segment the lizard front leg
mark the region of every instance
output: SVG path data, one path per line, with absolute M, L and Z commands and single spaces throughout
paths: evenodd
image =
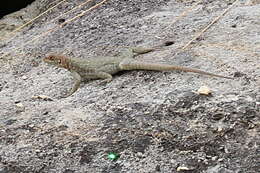
M 80 86 L 80 85 L 82 78 L 81 77 L 77 72 L 73 71 L 71 73 L 75 81 L 74 85 L 69 92 L 69 93 L 64 96 L 64 97 L 68 97 L 72 95 L 73 93 L 77 91 Z
M 83 79 L 77 72 L 73 71 L 71 73 L 75 81 L 73 88 L 71 89 L 69 93 L 64 96 L 64 97 L 68 97 L 70 96 L 77 91 L 80 86 L 80 85 L 83 80 L 90 79 L 104 79 L 101 83 L 101 84 L 109 82 L 112 80 L 112 75 L 111 75 L 108 73 L 103 72 L 87 73 L 84 75 L 83 74 Z

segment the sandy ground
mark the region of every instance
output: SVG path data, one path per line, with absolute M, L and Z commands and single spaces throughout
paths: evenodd
M 112 173 L 135 172 L 147 173 L 160 172 L 166 173 L 179 172 L 232 173 L 257 173 L 260 169 L 260 135 L 260 113 L 259 109 L 260 101 L 260 1 L 240 1 L 188 47 L 184 51 L 182 48 L 226 9 L 232 5 L 233 1 L 206 0 L 196 5 L 196 1 L 182 0 L 151 0 L 129 1 L 111 0 L 62 27 L 56 27 L 63 22 L 67 22 L 82 11 L 102 1 L 93 1 L 70 13 L 58 16 L 85 1 L 79 0 L 67 1 L 20 31 L 12 41 L 2 40 L 0 44 L 0 56 L 4 54 L 0 59 L 0 173 L 29 172 L 68 173 L 89 172 Z M 93 58 L 98 55 L 115 55 L 123 46 L 155 46 L 166 41 L 175 42 L 161 50 L 138 57 L 141 61 L 163 62 L 196 68 L 215 73 L 234 77 L 234 80 L 215 78 L 190 73 L 139 71 L 124 72 L 114 76 L 113 81 L 105 85 L 99 85 L 100 81 L 93 81 L 84 85 L 73 95 L 67 98 L 61 98 L 73 84 L 72 76 L 65 70 L 49 66 L 42 62 L 42 58 L 49 53 L 59 53 L 74 57 Z M 6 36 L 16 27 L 28 21 L 51 6 L 47 0 L 37 0 L 34 4 L 14 14 L 7 16 L 0 21 L 1 36 Z M 197 94 L 197 90 L 206 84 L 213 92 L 210 96 Z M 108 159 L 108 152 L 120 153 L 119 159 L 113 161 Z

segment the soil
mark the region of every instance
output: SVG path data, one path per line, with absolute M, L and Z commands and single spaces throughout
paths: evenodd
M 0 22 L 1 36 L 6 38 L 0 43 L 0 160 L 0 173 L 24 173 L 31 172 L 66 173 L 96 172 L 101 173 L 118 173 L 131 172 L 152 173 L 157 172 L 170 173 L 174 172 L 211 173 L 257 173 L 260 169 L 260 112 L 259 108 L 260 102 L 260 1 L 239 1 L 223 16 L 199 37 L 194 40 L 186 49 L 181 49 L 208 25 L 234 3 L 234 1 L 206 0 L 201 2 L 189 0 L 130 0 L 126 1 L 110 0 L 74 20 L 70 21 L 75 16 L 102 1 L 94 0 L 69 14 L 65 12 L 85 1 L 76 0 L 66 1 L 37 19 L 30 25 L 17 32 L 15 36 L 9 34 L 17 27 L 29 21 L 53 5 L 48 0 L 36 0 L 33 4 L 15 13 L 4 17 Z M 50 66 L 42 62 L 42 58 L 50 53 L 58 53 L 76 57 L 89 58 L 96 58 L 101 55 L 115 55 L 124 46 L 155 46 L 166 42 L 170 44 L 159 50 L 136 58 L 140 60 L 169 63 L 196 68 L 213 73 L 234 77 L 234 80 L 223 79 L 188 73 L 140 71 L 130 71 L 117 74 L 110 83 L 103 85 L 97 80 L 85 84 L 74 94 L 67 98 L 61 98 L 73 84 L 73 79 L 68 71 Z M 208 95 L 199 94 L 196 90 L 205 85 L 213 92 Z M 114 160 L 108 158 L 110 151 L 120 156 Z

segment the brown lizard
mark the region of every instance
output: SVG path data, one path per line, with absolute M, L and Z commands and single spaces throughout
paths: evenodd
M 185 67 L 166 64 L 152 63 L 148 63 L 135 60 L 134 57 L 135 55 L 147 53 L 155 50 L 155 48 L 145 48 L 137 47 L 135 48 L 129 48 L 125 50 L 118 56 L 97 57 L 94 59 L 88 59 L 72 58 L 61 55 L 50 55 L 44 58 L 43 61 L 49 64 L 64 68 L 70 71 L 75 80 L 75 83 L 73 87 L 70 91 L 65 97 L 69 96 L 76 92 L 79 87 L 81 82 L 91 79 L 104 79 L 103 83 L 104 82 L 110 82 L 112 79 L 112 75 L 120 71 L 129 70 L 143 70 L 166 71 L 172 71 L 177 70 L 181 71 L 197 73 L 211 76 L 232 79 L 232 78 L 203 71 L 196 69 Z

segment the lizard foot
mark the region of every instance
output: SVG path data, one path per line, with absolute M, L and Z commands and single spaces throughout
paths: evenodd
M 105 85 L 113 80 L 111 79 L 113 78 L 108 78 L 104 80 L 102 80 L 102 81 L 97 84 L 99 85 Z

